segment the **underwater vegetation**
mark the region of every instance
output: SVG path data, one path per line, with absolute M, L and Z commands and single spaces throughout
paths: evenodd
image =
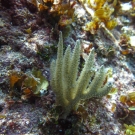
M 127 134 L 125 135 L 134 135 L 135 133 L 135 125 L 130 125 L 124 124 L 124 125 L 126 129 L 125 133 Z
M 130 92 L 128 93 L 126 94 L 128 95 L 121 95 L 120 97 L 120 101 L 125 107 L 126 105 L 127 110 L 125 114 L 126 114 L 124 119 L 123 120 L 125 119 L 124 124 L 125 122 L 124 126 L 126 129 L 125 133 L 127 134 L 125 135 L 134 135 L 135 133 L 135 127 L 134 122 L 135 112 L 134 114 L 135 108 L 135 92 Z M 131 124 L 133 125 L 128 125 Z
M 57 0 L 59 1 L 53 0 L 29 0 L 29 2 L 35 6 L 38 10 L 39 16 L 42 18 L 47 18 L 46 20 L 49 24 L 50 25 L 52 26 L 52 30 L 51 30 L 53 37 L 55 37 L 57 40 L 56 36 L 57 38 L 58 32 L 59 30 L 63 32 L 63 37 L 66 38 L 68 37 L 71 31 L 71 24 L 76 20 L 74 5 L 77 3 L 74 1 L 70 1 L 66 2 L 63 0 Z
M 135 92 L 131 92 L 126 95 L 121 95 L 120 98 L 121 103 L 128 105 L 130 108 L 128 109 L 131 109 L 135 110 L 135 96 Z M 134 109 L 133 109 L 133 108 L 134 108 Z
M 109 92 L 112 88 L 112 84 L 109 81 L 108 75 L 103 66 L 96 72 L 94 68 L 94 49 L 92 49 L 90 54 L 85 62 L 84 66 L 78 78 L 78 70 L 80 55 L 80 43 L 78 40 L 73 51 L 72 53 L 69 45 L 67 49 L 66 50 L 64 56 L 63 55 L 63 39 L 61 31 L 60 34 L 58 46 L 57 59 L 52 61 L 51 64 L 50 71 L 51 75 L 51 79 L 50 83 L 53 91 L 55 92 L 56 96 L 56 104 L 62 106 L 63 110 L 63 113 L 62 118 L 66 118 L 70 111 L 78 108 L 79 101 L 82 100 L 88 99 L 94 97 L 102 97 L 109 93 Z
M 62 27 L 70 24 L 74 21 L 74 8 L 73 8 L 75 4 L 75 2 L 71 3 L 70 4 L 70 0 L 68 3 L 64 3 L 63 0 L 57 0 L 59 1 L 51 0 L 30 0 L 30 2 L 37 6 L 37 7 L 40 13 L 41 11 L 43 15 L 45 13 L 47 13 L 49 16 L 50 19 L 51 17 L 56 21 L 54 22 L 59 24 L 58 25 Z
M 122 35 L 121 33 L 119 45 L 121 48 L 121 54 L 126 55 L 130 54 L 134 54 L 135 50 L 134 41 L 134 36 L 130 36 L 127 34 L 123 33 Z
M 113 14 L 115 10 L 115 5 L 117 4 L 113 2 L 113 4 L 109 4 L 107 0 L 80 0 L 83 4 L 87 5 L 86 7 L 88 11 L 91 15 L 92 17 L 92 21 L 88 22 L 85 27 L 84 30 L 88 31 L 92 34 L 95 34 L 100 27 L 104 27 L 105 26 L 108 30 L 112 30 L 117 24 L 117 22 Z
M 41 71 L 35 70 L 33 68 L 32 74 L 26 74 L 22 72 L 12 71 L 11 71 L 9 75 L 10 87 L 10 94 L 12 98 L 12 96 L 15 97 L 13 96 L 19 97 L 24 100 L 26 100 L 32 97 L 32 96 L 36 97 L 41 96 L 43 95 L 45 90 L 47 90 L 48 84 L 49 86 L 48 82 L 42 74 Z

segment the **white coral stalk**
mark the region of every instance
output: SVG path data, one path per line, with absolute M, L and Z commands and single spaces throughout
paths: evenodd
M 105 85 L 104 82 L 107 76 L 105 70 L 103 66 L 95 73 L 94 60 L 94 49 L 92 49 L 90 54 L 85 62 L 84 68 L 82 70 L 79 77 L 78 76 L 78 69 L 80 57 L 80 52 L 81 46 L 80 48 L 80 43 L 78 40 L 73 51 L 72 53 L 69 45 L 66 50 L 64 56 L 63 53 L 63 42 L 62 33 L 60 32 L 58 47 L 57 59 L 52 61 L 51 64 L 50 70 L 51 74 L 51 79 L 50 81 L 52 89 L 55 92 L 57 104 L 62 106 L 63 108 L 63 117 L 66 117 L 74 107 L 76 107 L 80 100 L 95 97 L 100 97 L 104 96 L 111 90 L 112 86 L 108 81 Z

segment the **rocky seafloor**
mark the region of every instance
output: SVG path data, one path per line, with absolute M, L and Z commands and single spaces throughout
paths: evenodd
M 74 8 L 76 16 L 75 21 L 70 24 L 69 31 L 68 30 L 58 26 L 58 22 L 54 21 L 52 15 L 50 18 L 49 13 L 44 14 L 39 11 L 37 7 L 33 4 L 31 0 L 0 0 L 0 135 L 76 135 L 135 135 L 135 79 L 135 44 L 134 39 L 135 35 L 134 17 L 132 17 L 125 11 L 117 16 L 118 25 L 113 30 L 109 31 L 104 27 L 100 27 L 95 34 L 91 34 L 83 29 L 88 21 L 91 21 L 91 16 L 79 1 L 74 2 Z M 49 85 L 42 95 L 38 95 L 31 93 L 29 94 L 30 90 L 24 91 L 22 92 L 24 80 L 30 76 L 34 68 L 40 70 L 48 83 L 50 79 L 50 62 L 56 58 L 59 33 L 59 31 L 67 31 L 68 35 L 64 39 L 64 45 L 65 49 L 70 43 L 72 49 L 77 40 L 80 40 L 82 45 L 81 62 L 84 63 L 86 57 L 92 47 L 95 47 L 95 67 L 98 69 L 103 65 L 112 72 L 113 86 L 115 92 L 113 92 L 100 99 L 96 98 L 92 98 L 80 104 L 78 111 L 71 112 L 69 116 L 64 120 L 58 118 L 61 113 L 61 108 L 57 107 L 55 103 L 55 95 Z M 132 42 L 125 41 L 125 38 L 121 36 L 123 33 L 129 35 L 130 40 L 134 40 Z M 125 124 L 134 126 L 130 129 L 126 128 Z M 132 93 L 132 100 L 130 101 L 128 93 Z M 15 83 L 18 78 L 23 81 Z M 10 81 L 15 77 L 14 82 Z M 129 2 L 130 6 L 133 3 Z

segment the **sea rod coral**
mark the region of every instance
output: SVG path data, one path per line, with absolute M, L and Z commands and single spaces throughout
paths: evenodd
M 63 107 L 63 113 L 62 118 L 66 118 L 66 117 L 70 112 L 70 111 L 75 109 L 78 105 L 79 101 L 82 100 L 88 99 L 94 97 L 101 97 L 105 95 L 111 90 L 112 86 L 112 84 L 108 81 L 104 81 L 108 78 L 105 70 L 103 66 L 96 72 L 95 73 L 94 60 L 94 50 L 93 48 L 91 52 L 85 63 L 84 67 L 81 72 L 79 76 L 78 75 L 78 70 L 80 55 L 81 46 L 79 41 L 78 40 L 73 51 L 72 53 L 70 46 L 68 46 L 63 57 L 63 39 L 61 31 L 60 34 L 58 46 L 57 59 L 52 61 L 50 66 L 51 80 L 50 79 L 51 86 L 53 90 L 56 95 L 56 101 L 57 105 L 59 105 Z

